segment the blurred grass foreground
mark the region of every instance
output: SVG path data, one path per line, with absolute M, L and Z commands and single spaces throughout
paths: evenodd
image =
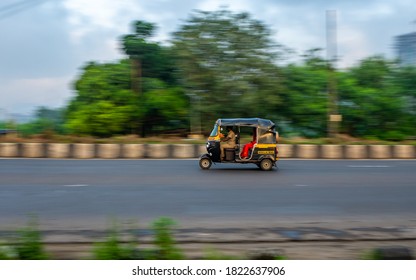
M 414 238 L 406 240 L 397 236 L 393 238 L 374 235 L 373 238 L 351 237 L 347 240 L 340 238 L 326 238 L 316 241 L 316 235 L 320 229 L 314 234 L 313 240 L 295 238 L 293 241 L 289 239 L 285 241 L 279 238 L 267 243 L 253 241 L 249 243 L 236 237 L 234 233 L 227 235 L 225 229 L 221 230 L 223 237 L 216 236 L 217 242 L 211 237 L 204 238 L 197 232 L 192 233 L 188 228 L 179 232 L 175 227 L 175 222 L 167 217 L 160 217 L 153 222 L 150 229 L 140 229 L 136 227 L 131 227 L 127 230 L 122 230 L 116 222 L 109 228 L 105 236 L 96 233 L 90 236 L 90 241 L 68 240 L 68 231 L 65 231 L 58 242 L 56 235 L 51 240 L 44 240 L 45 232 L 40 231 L 36 218 L 30 218 L 27 226 L 13 233 L 1 233 L 0 246 L 0 260 L 36 260 L 59 259 L 132 260 L 177 260 L 194 259 L 217 260 L 275 260 L 298 259 L 336 259 L 347 260 L 351 259 L 364 260 L 414 260 L 413 249 L 416 242 Z M 186 233 L 192 238 L 187 241 L 175 239 Z M 282 231 L 288 233 L 289 228 L 282 228 Z M 252 228 L 248 235 L 253 234 Z M 321 231 L 328 231 L 323 227 Z M 207 232 L 213 232 L 212 228 Z M 229 238 L 234 235 L 234 239 Z

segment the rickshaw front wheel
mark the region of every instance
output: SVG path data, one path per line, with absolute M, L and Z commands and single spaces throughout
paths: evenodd
M 202 169 L 206 170 L 210 168 L 212 164 L 212 163 L 211 159 L 207 158 L 202 158 L 201 160 L 200 158 L 199 164 L 201 168 Z
M 273 162 L 269 159 L 268 158 L 261 160 L 260 164 L 259 165 L 259 166 L 262 170 L 267 171 L 271 170 L 273 166 Z

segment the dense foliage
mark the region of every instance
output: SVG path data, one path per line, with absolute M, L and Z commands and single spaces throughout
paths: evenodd
M 42 135 L 46 138 L 51 136 L 56 133 L 61 134 L 67 133 L 64 124 L 66 122 L 65 113 L 65 109 L 52 109 L 44 107 L 39 107 L 35 113 L 35 120 L 21 124 L 17 124 L 12 122 L 5 123 L 3 126 L 0 122 L 0 128 L 4 127 L 4 128 L 13 130 L 17 129 L 23 136 L 38 135 Z
M 231 117 L 259 117 L 271 119 L 276 122 L 282 135 L 291 136 L 323 137 L 327 136 L 329 64 L 321 56 L 319 49 L 307 51 L 300 63 L 285 64 L 286 49 L 272 40 L 272 31 L 263 23 L 254 19 L 247 13 L 232 13 L 226 9 L 212 12 L 194 12 L 173 35 L 171 45 L 165 46 L 151 40 L 157 27 L 151 23 L 138 21 L 133 24 L 133 33 L 122 36 L 120 42 L 126 58 L 112 63 L 101 63 L 91 62 L 82 68 L 81 73 L 74 84 L 76 94 L 65 109 L 55 116 L 39 115 L 36 121 L 30 124 L 32 130 L 50 129 L 57 132 L 100 137 L 135 133 L 140 135 L 161 134 L 170 131 L 186 133 L 208 133 L 215 119 Z M 347 134 L 355 137 L 378 138 L 389 140 L 402 140 L 416 136 L 416 67 L 401 67 L 396 63 L 378 55 L 366 58 L 350 69 L 336 70 L 334 74 L 336 85 L 338 111 L 342 116 L 339 133 Z
M 275 63 L 279 57 L 280 47 L 271 41 L 271 31 L 262 23 L 253 19 L 246 13 L 234 14 L 224 9 L 217 12 L 196 12 L 191 17 L 174 35 L 173 48 L 177 57 L 179 73 L 183 80 L 183 86 L 188 95 L 195 100 L 195 113 L 204 116 L 203 128 L 209 129 L 218 117 L 250 117 L 255 116 L 262 117 L 277 118 L 276 106 L 280 104 L 280 80 Z

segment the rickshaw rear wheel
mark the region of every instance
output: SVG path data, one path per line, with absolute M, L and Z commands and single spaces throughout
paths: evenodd
M 211 159 L 207 158 L 202 158 L 201 160 L 200 158 L 199 164 L 201 168 L 202 169 L 206 170 L 210 168 L 212 164 L 212 163 Z
M 264 171 L 268 171 L 272 169 L 273 165 L 272 161 L 270 159 L 266 158 L 267 159 L 264 159 L 260 162 L 259 167 Z

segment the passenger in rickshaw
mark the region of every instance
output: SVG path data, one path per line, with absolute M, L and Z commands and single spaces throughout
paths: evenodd
M 253 148 L 256 143 L 257 136 L 256 129 L 257 128 L 253 128 L 253 137 L 252 141 L 244 145 L 243 149 L 240 155 L 242 159 L 246 159 L 248 158 L 249 150 Z
M 229 148 L 235 148 L 236 146 L 236 136 L 231 126 L 227 126 L 226 128 L 228 132 L 227 136 L 221 139 L 220 145 L 221 153 L 221 160 L 224 160 L 225 154 L 224 149 Z

